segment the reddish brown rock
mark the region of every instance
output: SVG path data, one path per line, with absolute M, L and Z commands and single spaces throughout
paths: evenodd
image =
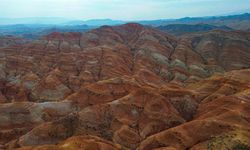
M 246 95 L 249 95 L 249 78 L 245 75 L 249 74 L 249 70 L 243 70 L 241 71 L 234 71 L 230 72 L 223 76 L 216 76 L 190 86 L 192 88 L 199 92 L 203 97 L 198 96 L 197 99 L 199 102 L 201 99 L 201 103 L 198 108 L 197 112 L 192 121 L 183 124 L 174 128 L 169 129 L 154 135 L 148 138 L 141 143 L 138 149 L 150 149 L 163 147 L 167 147 L 171 146 L 177 149 L 185 149 L 188 147 L 195 147 L 193 149 L 208 147 L 215 149 L 221 146 L 216 142 L 214 140 L 222 142 L 225 148 L 232 148 L 238 145 L 248 145 L 246 141 L 249 141 L 249 122 L 247 121 L 249 118 L 249 97 Z M 232 92 L 231 88 L 224 88 L 227 87 L 234 87 L 237 91 Z M 217 95 L 217 97 L 208 97 L 208 95 Z M 242 136 L 237 140 L 239 141 L 235 140 L 238 136 Z M 198 86 L 199 88 L 195 88 Z
M 35 103 L 25 102 L 21 102 L 19 103 L 15 103 L 1 104 L 0 107 L 0 121 L 1 119 L 0 126 L 0 142 L 8 142 L 20 136 L 25 134 L 33 128 L 42 123 L 45 122 L 54 120 L 66 115 L 71 112 L 75 111 L 75 107 L 69 102 L 51 103 L 53 102 L 43 103 Z
M 137 132 L 137 131 L 133 129 L 128 127 L 129 126 L 122 126 L 121 128 L 114 133 L 113 141 L 117 143 L 121 143 L 120 144 L 125 146 L 126 147 L 130 147 L 128 148 L 134 149 L 139 145 L 140 141 L 140 137 Z
M 0 103 L 5 103 L 6 102 L 6 98 L 2 93 L 1 91 L 0 94 Z
M 210 31 L 206 33 L 191 34 L 177 38 L 161 32 L 155 29 L 137 24 L 131 23 L 119 26 L 106 26 L 84 33 L 52 33 L 38 40 L 20 45 L 5 46 L 0 49 L 0 149 L 12 149 L 16 148 L 27 149 L 152 149 L 166 149 L 171 150 L 194 149 L 233 149 L 238 146 L 248 146 L 249 136 L 249 108 L 250 88 L 249 69 L 241 70 L 250 66 L 249 51 L 249 33 L 241 31 Z
M 20 138 L 21 145 L 39 145 L 39 143 L 48 144 L 55 144 L 56 141 L 61 140 L 71 135 L 60 134 L 65 133 L 71 133 L 77 135 L 93 135 L 101 137 L 108 140 L 113 140 L 118 143 L 125 147 L 135 149 L 143 138 L 145 138 L 153 134 L 180 124 L 184 122 L 184 120 L 166 98 L 160 95 L 154 94 L 149 91 L 139 90 L 123 97 L 112 102 L 104 104 L 96 104 L 93 106 L 87 107 L 83 109 L 75 116 L 77 121 L 73 122 L 69 120 L 72 116 L 64 119 L 60 121 L 55 121 L 51 123 L 44 124 L 32 130 L 32 131 Z M 57 130 L 64 123 L 68 124 L 67 125 L 62 132 L 61 130 Z M 55 138 L 49 134 L 52 132 L 59 138 Z M 138 140 L 135 142 L 134 138 L 134 134 L 136 135 Z M 54 139 L 55 141 L 51 140 Z
M 119 145 L 105 140 L 98 137 L 92 136 L 74 136 L 57 145 L 48 145 L 33 147 L 26 147 L 16 149 L 18 150 L 49 150 L 53 149 L 62 150 L 76 149 L 87 150 L 109 150 L 119 150 L 126 149 Z
M 26 40 L 18 37 L 12 36 L 0 36 L 0 47 L 6 47 L 14 45 L 19 45 L 23 44 L 27 42 Z
M 56 76 L 50 75 L 40 81 L 32 90 L 31 93 L 31 98 L 35 101 L 41 101 L 39 102 L 48 101 L 57 101 L 62 100 L 68 95 L 71 93 L 70 89 L 61 82 L 60 81 Z
M 239 69 L 249 68 L 249 44 L 248 40 L 249 36 L 249 32 L 237 31 L 230 31 L 232 32 L 215 30 L 215 31 L 208 32 L 204 34 L 195 34 L 188 38 L 191 38 L 193 50 L 194 51 L 198 53 L 208 65 L 216 65 L 220 66 L 226 70 Z

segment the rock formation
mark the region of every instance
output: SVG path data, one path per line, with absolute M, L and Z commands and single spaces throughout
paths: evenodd
M 119 26 L 104 26 L 86 33 L 52 33 L 38 40 L 23 44 L 0 48 L 0 149 L 17 149 L 22 150 L 57 149 L 61 150 L 76 149 L 96 150 L 129 149 L 147 150 L 156 149 L 181 150 L 190 149 L 194 150 L 207 149 L 237 149 L 237 147 L 249 147 L 250 91 L 250 47 L 249 43 L 250 35 L 248 31 L 211 31 L 204 33 L 197 33 L 177 38 L 152 28 L 137 24 L 131 23 Z

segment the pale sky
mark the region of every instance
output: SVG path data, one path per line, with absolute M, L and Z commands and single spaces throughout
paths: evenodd
M 90 19 L 104 19 L 106 18 L 122 20 L 145 20 L 156 19 L 179 18 L 188 16 L 192 17 L 197 16 L 205 16 L 222 15 L 230 13 L 239 12 L 250 11 L 250 0 L 0 0 L 0 18 L 13 18 L 36 17 L 61 17 L 73 19 L 81 19 L 85 20 Z

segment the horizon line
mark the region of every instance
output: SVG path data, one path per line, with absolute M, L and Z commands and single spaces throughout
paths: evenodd
M 239 15 L 250 14 L 250 11 L 246 11 L 248 12 L 244 12 L 232 14 L 225 15 L 227 14 L 221 15 L 214 15 L 198 16 L 188 16 L 176 18 L 165 18 L 149 19 L 120 19 L 104 18 L 97 18 L 89 19 L 75 18 L 61 17 L 58 16 L 46 17 L 47 16 L 43 17 L 42 16 L 36 17 L 0 17 L 0 19 L 54 19 L 62 19 L 70 21 L 83 21 L 100 20 L 104 20 L 121 21 L 147 21 L 164 20 L 175 20 L 187 18 L 202 18 L 219 17 L 235 16 Z

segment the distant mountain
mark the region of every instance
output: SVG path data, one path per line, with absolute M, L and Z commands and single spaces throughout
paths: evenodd
M 171 25 L 161 26 L 157 27 L 157 29 L 161 30 L 168 33 L 175 35 L 180 35 L 188 33 L 201 32 L 213 30 L 217 29 L 224 30 L 232 30 L 232 29 L 226 26 L 217 26 L 206 24 L 198 24 L 194 25 L 186 24 L 169 24 Z
M 95 28 L 87 25 L 66 25 L 64 26 L 56 26 L 44 29 L 43 32 L 49 33 L 54 32 L 84 32 L 88 31 L 92 29 L 93 29 Z
M 112 20 L 110 19 L 99 19 L 83 21 L 75 21 L 67 22 L 66 24 L 70 25 L 83 24 L 90 26 L 96 26 L 96 27 L 104 25 L 119 25 L 132 22 L 150 26 L 163 26 L 171 24 L 189 24 L 193 25 L 200 24 L 206 24 L 216 26 L 227 26 L 230 28 L 241 30 L 246 30 L 250 28 L 250 16 L 249 12 L 244 14 L 234 15 L 225 16 L 221 16 L 201 17 L 188 17 L 177 19 L 169 19 L 151 20 L 131 21 Z
M 105 19 L 93 19 L 95 20 L 91 20 L 83 21 L 83 24 L 90 26 L 95 26 L 110 25 L 120 25 L 126 23 L 126 21 L 117 20 Z
M 106 19 L 82 20 L 73 20 L 62 18 L 15 18 L 17 19 L 0 18 L 0 35 L 8 35 L 19 36 L 30 39 L 36 39 L 46 34 L 53 32 L 85 32 L 90 30 L 104 25 L 108 25 L 112 26 L 119 25 L 132 22 L 139 23 L 146 26 L 152 26 L 164 31 L 171 33 L 175 35 L 179 35 L 187 33 L 206 31 L 217 29 L 228 30 L 232 29 L 241 30 L 250 30 L 250 16 L 249 12 L 244 14 L 214 17 L 187 17 L 179 19 L 173 19 L 151 20 L 131 21 L 127 21 Z
M 0 26 L 0 35 L 10 35 L 22 37 L 28 39 L 36 39 L 41 37 L 52 32 L 85 32 L 90 30 L 94 28 L 86 25 L 54 25 L 36 24 L 18 24 L 16 25 L 6 25 Z
M 250 28 L 250 13 L 244 13 L 246 14 L 234 15 L 225 16 L 201 17 L 187 17 L 179 19 L 169 20 L 161 20 L 143 21 L 138 22 L 141 23 L 145 25 L 159 26 L 163 26 L 171 24 L 206 24 L 218 26 L 227 26 L 234 29 L 242 30 L 246 30 Z
M 62 18 L 58 17 L 36 17 L 34 18 L 0 18 L 0 25 L 6 25 L 23 24 L 63 24 L 63 23 L 71 21 L 71 19 Z

